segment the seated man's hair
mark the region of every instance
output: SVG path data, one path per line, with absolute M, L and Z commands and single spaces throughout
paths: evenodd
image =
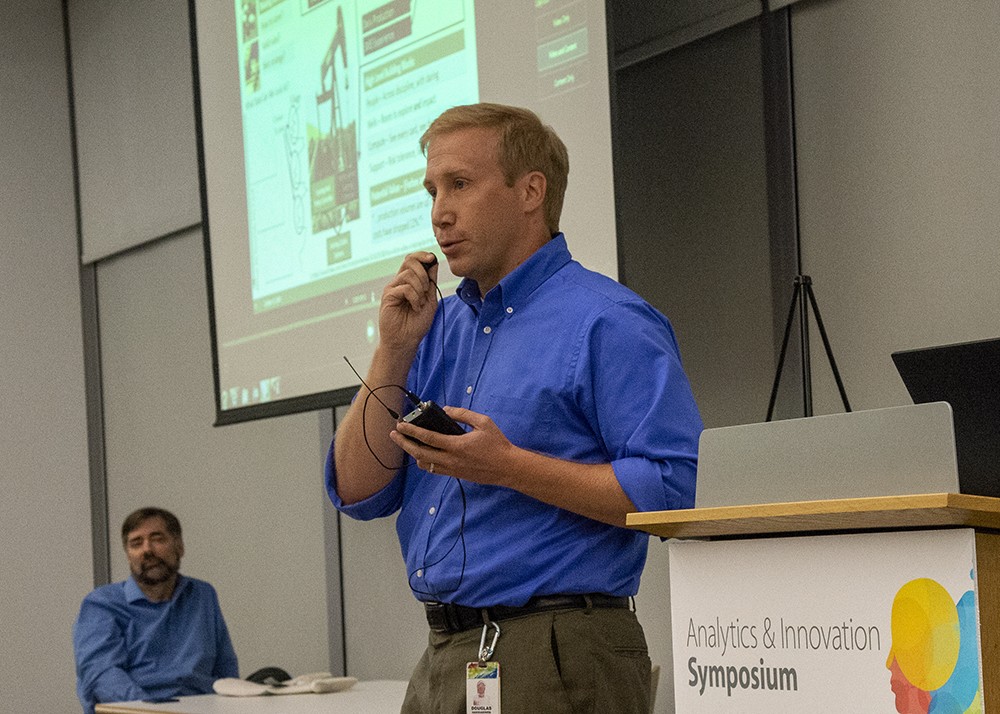
M 175 515 L 165 509 L 154 507 L 144 507 L 136 510 L 127 516 L 122 525 L 122 538 L 123 546 L 127 544 L 128 535 L 137 528 L 145 521 L 150 518 L 159 517 L 163 519 L 168 533 L 177 538 L 182 536 L 181 526 L 179 521 Z

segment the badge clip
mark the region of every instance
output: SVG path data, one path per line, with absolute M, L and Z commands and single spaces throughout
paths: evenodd
M 500 629 L 498 624 L 494 622 L 489 622 L 483 626 L 479 650 L 479 661 L 482 665 L 491 658 L 493 654 L 500 635 Z M 490 627 L 494 628 L 494 634 L 491 642 L 489 646 L 486 645 L 487 634 Z

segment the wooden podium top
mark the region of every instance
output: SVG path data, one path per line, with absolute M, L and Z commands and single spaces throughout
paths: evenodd
M 672 538 L 702 538 L 791 533 L 876 530 L 952 526 L 1000 530 L 1000 498 L 947 493 L 825 500 L 635 513 L 628 514 L 626 525 L 658 536 Z

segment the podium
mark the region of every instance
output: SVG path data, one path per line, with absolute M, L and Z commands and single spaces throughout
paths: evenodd
M 699 711 L 803 711 L 811 696 L 814 711 L 818 701 L 840 701 L 837 711 L 891 711 L 907 696 L 968 698 L 970 683 L 975 676 L 985 712 L 1000 711 L 1000 498 L 950 493 L 923 494 L 759 504 L 628 514 L 626 525 L 671 540 L 670 579 L 675 684 L 678 714 Z M 956 618 L 950 609 L 952 602 L 961 616 L 963 604 L 974 608 L 977 637 L 969 638 L 970 616 Z M 954 583 L 944 606 L 932 597 L 939 582 Z M 912 665 L 914 642 L 923 638 L 934 646 Z M 978 653 L 957 649 L 960 625 L 963 641 L 978 640 Z M 959 665 L 977 662 L 979 673 L 958 673 Z M 865 704 L 855 709 L 847 703 L 852 696 Z M 909 686 L 931 692 L 903 693 Z M 936 566 L 953 572 L 937 576 Z M 959 556 L 948 554 L 956 542 Z M 908 669 L 906 678 L 893 667 Z M 795 601 L 801 591 L 807 602 Z

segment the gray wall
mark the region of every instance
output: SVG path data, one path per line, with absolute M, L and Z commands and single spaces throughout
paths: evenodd
M 122 0 L 68 1 L 72 53 L 80 182 L 82 254 L 85 263 L 98 260 L 128 248 L 200 222 L 200 202 L 197 175 L 197 149 L 194 142 L 195 116 L 188 98 L 192 90 L 191 60 L 187 2 L 129 2 Z
M 774 369 L 774 354 L 771 255 L 769 235 L 760 46 L 760 34 L 755 21 L 732 27 L 617 72 L 616 199 L 619 213 L 620 279 L 649 300 L 669 317 L 678 335 L 682 357 L 704 420 L 708 427 L 764 420 Z
M 320 475 L 332 414 L 308 414 L 223 429 L 214 429 L 207 299 L 200 229 L 183 229 L 199 222 L 196 164 L 176 157 L 196 153 L 185 3 L 74 2 L 69 4 L 77 106 L 77 136 L 80 140 L 81 222 L 91 239 L 114 238 L 139 247 L 105 256 L 94 265 L 103 386 L 104 438 L 107 482 L 110 552 L 113 577 L 126 575 L 117 533 L 122 517 L 135 506 L 157 502 L 176 511 L 184 523 L 187 548 L 183 571 L 211 580 L 218 588 L 244 672 L 273 663 L 297 673 L 341 668 L 340 599 L 337 556 L 336 521 L 324 500 Z M 5 66 L 0 78 L 0 227 L 0 250 L 6 275 L 0 286 L 1 372 L 4 407 L 0 414 L 1 480 L 7 496 L 0 501 L 0 530 L 6 544 L 0 567 L 2 700 L 4 711 L 78 712 L 70 632 L 82 598 L 94 585 L 91 523 L 90 482 L 72 138 L 62 2 L 49 0 L 35 3 L 5 3 L 0 11 L 0 41 Z M 166 5 L 175 8 L 171 23 L 162 17 Z M 146 78 L 122 85 L 121 76 Z
M 302 415 L 219 429 L 213 428 L 207 311 L 198 217 L 183 199 L 180 213 L 159 213 L 168 197 L 189 195 L 198 178 L 176 156 L 193 150 L 187 49 L 156 58 L 157 76 L 142 84 L 100 86 L 106 63 L 148 65 L 129 56 L 126 42 L 105 53 L 116 32 L 157 35 L 135 45 L 157 52 L 186 47 L 187 19 L 165 22 L 163 4 L 71 1 L 74 83 L 89 94 L 77 122 L 81 145 L 103 157 L 81 168 L 85 234 L 123 234 L 136 249 L 102 256 L 96 265 L 104 389 L 111 555 L 115 578 L 125 573 L 115 532 L 123 514 L 138 502 L 157 501 L 179 511 L 187 531 L 186 571 L 217 583 L 245 670 L 271 663 L 302 671 L 334 666 L 339 655 L 336 522 L 323 501 L 320 476 L 329 415 Z M 887 356 L 891 350 L 997 334 L 998 203 L 998 7 L 992 2 L 969 0 L 943 8 L 933 1 L 804 0 L 792 7 L 804 269 L 811 274 L 851 399 L 859 409 L 907 402 Z M 0 287 L 3 470 L 0 530 L 6 543 L 0 573 L 3 700 L 13 711 L 77 712 L 68 632 L 81 598 L 93 586 L 79 281 L 68 101 L 59 1 L 3 5 L 0 39 L 6 69 L 0 76 L 0 227 L 0 245 L 8 275 Z M 425 637 L 418 610 L 406 591 L 391 522 L 343 524 L 345 607 L 349 672 L 362 677 L 405 677 Z M 656 657 L 667 666 L 666 565 L 662 545 L 654 541 L 638 607 Z M 819 353 L 814 358 L 818 411 L 839 409 Z M 130 185 L 125 195 L 91 183 L 131 175 L 138 160 L 155 185 Z M 702 379 L 706 404 L 723 404 L 731 385 L 724 379 Z M 174 115 L 160 122 L 134 109 L 145 100 Z M 701 347 L 692 344 L 686 357 L 694 374 L 710 374 L 712 367 L 695 363 Z M 689 301 L 693 315 L 714 319 L 712 302 Z M 669 712 L 669 676 L 661 685 L 658 711 Z M 736 255 L 722 255 L 727 271 L 746 263 Z M 128 148 L 146 132 L 156 141 Z M 46 687 L 25 687 L 44 673 Z M 737 341 L 713 347 L 740 351 Z
M 194 229 L 101 262 L 97 275 L 104 388 L 108 502 L 113 580 L 122 580 L 128 573 L 117 533 L 119 525 L 132 509 L 148 503 L 162 505 L 180 516 L 184 529 L 186 550 L 183 572 L 211 581 L 218 591 L 243 674 L 274 664 L 297 674 L 329 668 L 327 600 L 327 568 L 337 569 L 336 551 L 327 559 L 324 538 L 324 500 L 320 477 L 323 454 L 317 414 L 303 414 L 215 429 L 211 359 L 201 231 Z
M 890 360 L 891 351 L 1000 336 L 1000 289 L 996 288 L 1000 260 L 1000 46 L 1000 4 L 985 0 L 965 0 L 953 3 L 901 0 L 800 2 L 793 15 L 797 129 L 804 270 L 813 276 L 817 297 L 853 408 L 869 408 L 907 404 L 910 400 Z M 842 409 L 822 353 L 813 351 L 817 414 Z M 818 337 L 811 344 L 821 349 Z
M 0 539 L 4 544 L 0 558 L 0 672 L 0 708 L 13 712 L 79 712 L 69 631 L 82 597 L 91 587 L 90 518 L 81 311 L 74 205 L 70 122 L 64 54 L 62 10 L 59 0 L 0 5 L 0 180 L 0 259 L 4 276 L 0 283 L 0 459 Z
M 117 531 L 122 519 L 136 507 L 152 503 L 172 509 L 184 524 L 186 548 L 183 572 L 211 581 L 217 588 L 244 674 L 270 664 L 298 673 L 340 668 L 340 589 L 328 590 L 329 570 L 339 571 L 335 547 L 328 556 L 326 529 L 334 517 L 324 501 L 320 477 L 323 454 L 321 431 L 329 432 L 332 414 L 307 414 L 224 428 L 214 428 L 212 360 L 198 184 L 189 25 L 186 3 L 137 3 L 124 0 L 90 0 L 68 4 L 79 164 L 83 260 L 95 258 L 103 407 L 103 436 L 112 580 L 127 576 Z

